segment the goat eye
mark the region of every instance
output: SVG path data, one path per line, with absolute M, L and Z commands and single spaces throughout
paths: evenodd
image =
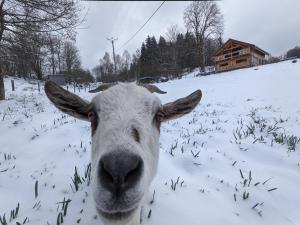
M 89 111 L 88 116 L 89 121 L 93 121 L 95 118 L 95 113 L 94 112 L 90 112 Z
M 159 110 L 155 115 L 154 119 L 158 122 L 162 122 L 164 117 L 164 114 L 162 110 Z
M 92 136 L 95 134 L 98 124 L 98 117 L 96 113 L 92 111 L 90 112 L 89 112 L 87 116 L 88 116 L 88 120 L 91 122 L 91 126 Z
M 136 128 L 132 127 L 132 135 L 136 142 L 140 143 L 140 136 L 138 130 Z
M 162 110 L 158 110 L 153 119 L 153 121 L 155 125 L 155 127 L 159 130 L 160 130 L 160 126 L 162 121 L 163 121 L 164 117 L 164 114 Z

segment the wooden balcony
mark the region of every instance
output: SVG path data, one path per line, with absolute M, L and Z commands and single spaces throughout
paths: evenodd
M 250 48 L 246 48 L 236 51 L 231 52 L 221 55 L 217 56 L 213 58 L 215 62 L 217 62 L 231 59 L 239 57 L 245 55 L 250 54 Z

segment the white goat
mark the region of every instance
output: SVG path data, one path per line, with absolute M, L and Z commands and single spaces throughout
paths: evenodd
M 92 139 L 92 151 L 91 155 L 92 175 L 92 190 L 96 208 L 99 215 L 104 224 L 111 225 L 140 225 L 140 213 L 142 204 L 151 182 L 156 174 L 159 155 L 159 142 L 160 124 L 165 121 L 179 117 L 192 111 L 200 101 L 202 94 L 199 89 L 188 96 L 166 104 L 162 105 L 158 97 L 150 92 L 165 93 L 153 85 L 139 85 L 135 83 L 121 83 L 113 85 L 103 85 L 91 92 L 103 91 L 94 97 L 90 103 L 85 101 L 76 95 L 69 92 L 59 86 L 53 82 L 47 81 L 45 85 L 45 91 L 48 97 L 58 109 L 70 115 L 80 119 L 86 120 L 91 122 Z

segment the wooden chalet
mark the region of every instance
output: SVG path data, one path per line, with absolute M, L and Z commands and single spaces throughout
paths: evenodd
M 228 71 L 235 69 L 248 67 L 261 65 L 266 63 L 266 58 L 269 54 L 265 51 L 252 44 L 232 39 L 229 39 L 217 52 L 213 58 L 215 65 L 216 72 Z

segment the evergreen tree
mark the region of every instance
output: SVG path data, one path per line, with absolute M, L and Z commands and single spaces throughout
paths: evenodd
M 170 59 L 169 51 L 169 47 L 164 37 L 162 36 L 160 36 L 158 46 L 158 54 L 159 52 L 158 61 L 158 68 L 161 75 L 167 75 L 169 71 Z

